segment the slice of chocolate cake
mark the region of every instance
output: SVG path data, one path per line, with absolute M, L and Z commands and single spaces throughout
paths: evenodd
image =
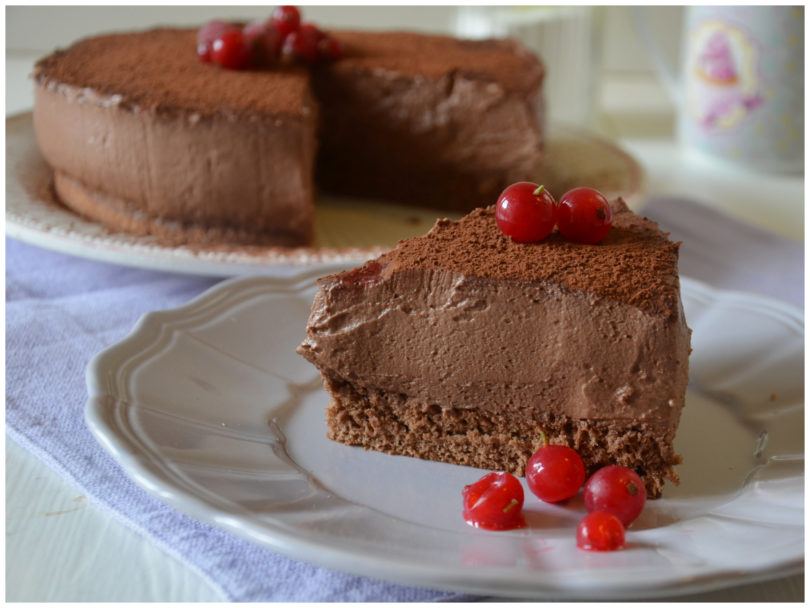
M 570 445 L 578 451 L 590 472 L 606 464 L 620 464 L 636 470 L 644 479 L 649 497 L 660 497 L 665 479 L 678 480 L 673 442 L 686 396 L 690 334 L 682 310 L 677 266 L 678 248 L 653 222 L 632 213 L 621 200 L 613 203 L 613 229 L 599 246 L 567 242 L 556 232 L 538 244 L 519 244 L 502 234 L 495 223 L 493 207 L 475 210 L 457 223 L 441 219 L 427 235 L 401 242 L 394 250 L 356 269 L 320 279 L 304 341 L 297 351 L 317 367 L 332 398 L 327 411 L 328 436 L 336 441 L 385 452 L 523 474 L 526 462 L 546 437 L 550 443 Z

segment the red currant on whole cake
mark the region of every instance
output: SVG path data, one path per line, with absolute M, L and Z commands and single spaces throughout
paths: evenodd
M 226 31 L 214 40 L 211 49 L 212 62 L 225 69 L 238 70 L 249 68 L 251 57 L 250 51 L 245 42 L 243 32 L 237 29 L 231 29 Z
M 234 25 L 221 20 L 214 20 L 205 24 L 198 30 L 197 37 L 197 53 L 201 61 L 208 63 L 213 62 L 212 51 L 213 42 L 228 30 L 238 29 Z
M 243 30 L 244 41 L 249 50 L 251 58 L 251 65 L 255 67 L 266 67 L 271 65 L 279 59 L 283 38 L 281 34 L 277 29 L 267 22 L 255 21 L 245 26 Z
M 227 69 L 267 68 L 277 63 L 282 57 L 289 61 L 311 65 L 323 60 L 334 61 L 344 57 L 344 50 L 341 42 L 310 23 L 302 23 L 300 10 L 293 6 L 281 6 L 276 8 L 270 18 L 263 21 L 254 21 L 244 26 L 220 20 L 211 21 L 200 28 L 197 38 L 197 55 L 202 62 L 215 64 Z
M 335 61 L 343 58 L 344 54 L 343 45 L 336 39 L 326 34 L 318 43 L 318 50 L 319 58 Z
M 592 188 L 580 187 L 569 191 L 560 198 L 557 207 L 557 226 L 560 234 L 568 240 L 579 243 L 590 244 L 597 244 L 609 233 L 612 223 L 612 214 L 610 206 L 605 196 L 600 192 Z
M 552 445 L 545 445 L 537 450 L 530 458 L 526 466 L 526 478 L 528 486 L 532 493 L 545 502 L 554 503 L 568 499 L 576 494 L 584 482 L 586 475 L 584 465 L 581 458 L 577 452 L 568 446 Z
M 462 492 L 463 502 L 463 517 L 467 523 L 477 528 L 492 530 L 505 530 L 524 527 L 526 523 L 522 511 L 524 500 L 524 493 L 520 481 L 514 476 L 506 472 L 500 471 L 486 474 L 476 482 L 465 487 Z
M 324 36 L 323 32 L 315 26 L 311 24 L 305 23 L 285 37 L 283 51 L 284 55 L 301 62 L 311 64 L 317 62 L 320 57 L 318 46 Z
M 585 505 L 589 512 L 600 511 L 611 513 L 617 517 L 626 526 L 636 519 L 643 509 L 646 502 L 646 491 L 640 476 L 630 469 L 617 465 L 612 465 L 601 468 L 592 475 L 585 484 L 584 495 Z
M 531 243 L 543 240 L 552 232 L 556 221 L 556 203 L 554 198 L 544 186 L 529 182 L 519 182 L 509 186 L 501 193 L 496 204 L 495 213 L 496 222 L 503 233 L 517 242 L 524 243 Z
M 280 6 L 273 10 L 270 20 L 270 22 L 280 34 L 282 39 L 299 28 L 301 21 L 301 15 L 299 9 L 294 6 Z

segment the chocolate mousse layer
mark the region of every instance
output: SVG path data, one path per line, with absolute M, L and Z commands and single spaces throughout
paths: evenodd
M 178 241 L 217 242 L 229 236 L 248 244 L 302 245 L 311 242 L 314 189 L 312 182 L 316 145 L 317 106 L 310 89 L 308 72 L 300 68 L 282 68 L 269 77 L 257 73 L 222 70 L 202 63 L 197 59 L 195 30 L 159 29 L 135 34 L 115 34 L 87 39 L 45 58 L 36 64 L 34 122 L 37 140 L 44 158 L 55 169 L 57 194 L 65 204 L 115 230 L 151 234 Z
M 321 188 L 331 192 L 392 200 L 408 204 L 465 212 L 496 199 L 506 185 L 533 177 L 541 161 L 543 145 L 539 108 L 544 69 L 538 59 L 511 40 L 472 41 L 402 32 L 341 32 L 336 33 L 346 49 L 346 58 L 315 70 L 314 85 L 323 116 L 320 129 L 317 181 Z
M 678 480 L 674 467 L 679 461 L 672 444 L 683 407 L 687 382 L 690 333 L 683 317 L 677 271 L 677 247 L 652 222 L 635 215 L 620 200 L 614 204 L 614 226 L 601 245 L 572 244 L 555 233 L 539 244 L 517 244 L 498 230 L 492 207 L 476 210 L 457 223 L 441 219 L 427 235 L 399 243 L 398 248 L 357 269 L 321 279 L 300 353 L 317 366 L 333 399 L 327 413 L 329 437 L 345 443 L 395 453 L 523 474 L 527 459 L 546 439 L 576 448 L 590 470 L 612 463 L 633 467 L 644 478 L 649 496 L 660 496 L 665 479 Z

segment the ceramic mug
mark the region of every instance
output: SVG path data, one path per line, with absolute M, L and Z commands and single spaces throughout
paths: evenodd
M 676 73 L 664 58 L 640 9 L 636 9 L 637 25 L 654 63 L 678 109 L 678 138 L 686 147 L 754 169 L 778 172 L 801 172 L 804 165 L 804 8 L 800 6 L 694 6 L 686 8 L 680 73 Z

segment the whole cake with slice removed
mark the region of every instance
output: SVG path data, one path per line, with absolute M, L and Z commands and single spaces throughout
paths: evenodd
M 609 233 L 597 246 L 569 242 L 556 231 L 540 243 L 519 243 L 504 235 L 496 224 L 494 207 L 477 209 L 457 222 L 440 219 L 427 235 L 400 242 L 395 249 L 358 268 L 320 279 L 303 342 L 297 351 L 318 368 L 332 400 L 327 409 L 328 436 L 336 441 L 389 453 L 523 474 L 528 458 L 545 442 L 568 445 L 579 452 L 589 472 L 608 464 L 625 465 L 641 474 L 650 497 L 660 496 L 665 480 L 679 481 L 674 467 L 681 461 L 673 446 L 687 390 L 690 338 L 681 303 L 677 265 L 679 244 L 670 241 L 654 222 L 632 213 L 620 199 L 611 204 L 613 223 Z
M 198 30 L 163 28 L 140 32 L 118 33 L 88 38 L 42 59 L 35 65 L 34 127 L 40 150 L 54 172 L 54 187 L 60 200 L 75 211 L 114 230 L 152 236 L 175 243 L 304 246 L 313 245 L 313 209 L 316 187 L 333 194 L 360 196 L 464 212 L 486 203 L 511 181 L 530 178 L 540 165 L 543 144 L 539 97 L 545 70 L 539 60 L 512 40 L 473 41 L 404 32 L 330 32 L 342 46 L 341 59 L 309 66 L 280 61 L 261 69 L 224 69 L 198 59 Z

